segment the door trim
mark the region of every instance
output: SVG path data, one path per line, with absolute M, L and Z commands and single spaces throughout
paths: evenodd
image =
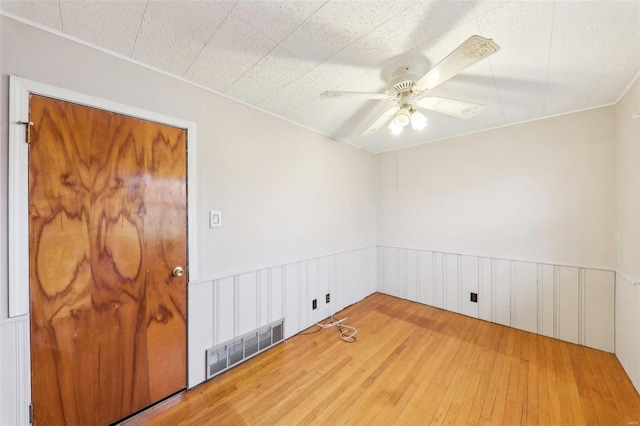
M 96 108 L 180 128 L 187 130 L 187 216 L 188 282 L 197 280 L 196 230 L 196 124 L 192 122 L 64 89 L 16 77 L 10 75 L 9 112 L 9 142 L 8 219 L 8 256 L 9 318 L 29 314 L 29 286 L 28 183 L 28 146 L 26 142 L 26 126 L 19 121 L 27 122 L 29 117 L 29 94 L 35 94 Z

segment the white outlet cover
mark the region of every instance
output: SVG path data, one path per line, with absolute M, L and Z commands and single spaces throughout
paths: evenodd
M 210 228 L 214 228 L 221 227 L 222 225 L 221 211 L 209 211 L 209 226 Z

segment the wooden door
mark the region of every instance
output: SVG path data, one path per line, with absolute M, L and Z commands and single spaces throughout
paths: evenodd
M 111 423 L 186 387 L 186 276 L 176 277 L 171 272 L 177 265 L 186 269 L 186 131 L 172 127 L 62 101 L 31 95 L 29 120 L 33 122 L 29 164 L 31 362 L 34 417 L 38 425 L 86 425 Z

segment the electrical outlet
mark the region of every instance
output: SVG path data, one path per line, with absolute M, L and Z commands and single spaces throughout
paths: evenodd
M 327 293 L 326 296 L 326 302 L 327 304 L 330 303 L 330 293 Z
M 313 299 L 312 302 L 312 308 L 313 310 L 317 309 L 317 299 Z
M 470 301 L 476 303 L 478 302 L 478 294 L 473 292 L 471 292 L 470 295 Z

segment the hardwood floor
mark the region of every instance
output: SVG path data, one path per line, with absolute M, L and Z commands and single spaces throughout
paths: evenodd
M 574 424 L 629 425 L 640 420 L 640 397 L 614 355 L 456 314 L 377 293 L 335 315 L 340 319 L 348 316 L 347 324 L 358 328 L 357 343 L 349 344 L 340 342 L 336 328 L 324 329 L 315 334 L 298 335 L 214 379 L 175 397 L 127 421 L 125 425 L 316 424 L 496 424 L 515 425 L 519 424 L 568 425 Z

